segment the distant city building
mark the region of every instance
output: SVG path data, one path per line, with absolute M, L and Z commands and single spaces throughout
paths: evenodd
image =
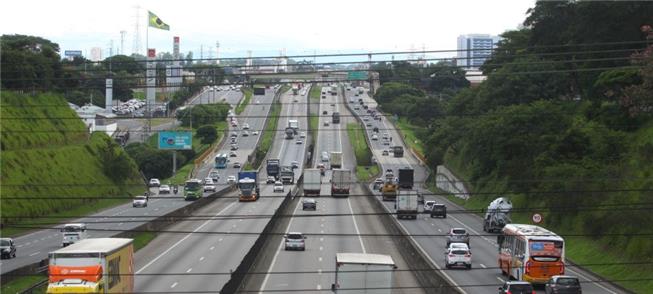
M 467 69 L 477 69 L 492 55 L 492 49 L 496 47 L 497 43 L 502 39 L 497 36 L 493 36 L 485 34 L 470 34 L 468 35 L 462 35 L 457 38 L 457 47 L 458 51 L 457 56 L 457 65 Z
M 95 47 L 91 48 L 90 60 L 93 61 L 101 61 L 102 59 L 102 48 L 100 47 Z

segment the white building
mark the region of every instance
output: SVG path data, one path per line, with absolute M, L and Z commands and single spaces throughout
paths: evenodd
M 89 133 L 96 132 L 105 132 L 109 136 L 113 136 L 117 129 L 116 115 L 112 113 L 105 113 L 105 109 L 94 105 L 85 105 L 81 107 L 77 107 L 76 105 L 69 103 L 72 109 L 75 110 L 78 115 L 82 120 L 86 126 Z
M 467 35 L 462 35 L 457 38 L 457 65 L 467 69 L 477 69 L 491 56 L 493 48 L 495 48 L 497 44 L 501 39 L 500 37 L 483 34 L 471 34 Z
M 91 48 L 90 60 L 93 61 L 101 61 L 102 59 L 102 48 L 98 47 L 95 47 Z

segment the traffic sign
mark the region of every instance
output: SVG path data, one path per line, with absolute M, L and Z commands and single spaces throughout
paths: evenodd
M 541 223 L 542 219 L 542 215 L 538 213 L 536 213 L 532 215 L 532 221 L 537 224 Z
M 366 80 L 368 79 L 368 75 L 366 71 L 350 71 L 349 73 L 348 71 L 348 75 L 347 79 L 350 80 Z

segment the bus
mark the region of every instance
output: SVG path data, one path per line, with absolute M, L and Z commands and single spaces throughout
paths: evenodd
M 226 168 L 228 159 L 227 154 L 219 154 L 215 156 L 215 168 L 222 169 Z
M 497 242 L 499 245 L 499 266 L 503 274 L 510 278 L 527 281 L 533 284 L 545 284 L 553 275 L 563 275 L 565 271 L 564 258 L 565 260 L 565 248 L 564 239 L 553 232 L 538 226 L 522 224 L 507 224 L 503 229 L 501 234 L 497 236 Z
M 190 179 L 185 182 L 184 189 L 184 199 L 187 200 L 195 200 L 200 198 L 203 196 L 202 191 L 202 182 L 198 179 Z

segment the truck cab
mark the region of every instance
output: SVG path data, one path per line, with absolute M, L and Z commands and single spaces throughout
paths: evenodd
M 73 223 L 71 224 L 65 224 L 63 228 L 61 228 L 62 236 L 62 247 L 65 247 L 69 245 L 77 242 L 81 240 L 86 239 L 87 236 L 86 231 L 86 225 L 83 223 Z
M 243 171 L 238 173 L 238 187 L 240 191 L 239 198 L 239 202 L 248 201 L 256 201 L 260 196 L 260 191 L 258 186 L 257 175 L 257 171 Z

